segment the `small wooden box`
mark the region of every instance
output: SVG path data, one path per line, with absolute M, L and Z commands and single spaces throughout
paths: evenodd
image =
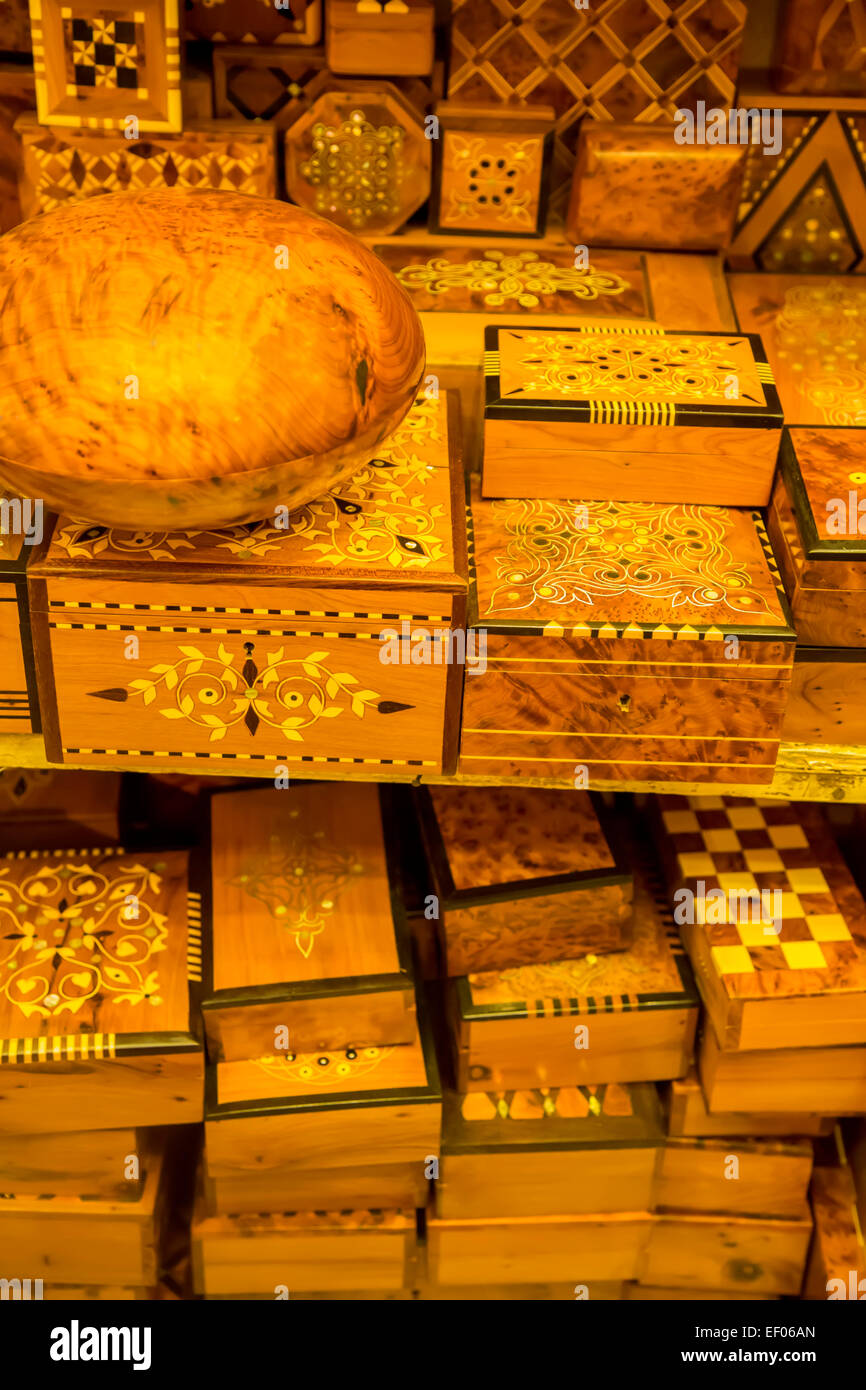
M 786 431 L 767 525 L 791 606 L 799 641 L 810 646 L 866 648 L 866 429 L 850 428 L 810 430 L 797 428 Z
M 841 4 L 818 0 L 783 0 L 778 27 L 776 61 L 773 73 L 774 86 L 781 92 L 862 96 L 866 85 L 863 36 L 866 31 L 866 7 L 863 0 L 846 0 Z
M 666 1089 L 665 1101 L 669 1135 L 674 1136 L 695 1137 L 706 1136 L 753 1137 L 778 1135 L 823 1136 L 832 1133 L 834 1120 L 805 1112 L 769 1114 L 732 1112 L 709 1114 L 696 1073 L 693 1068 L 686 1077 L 675 1080 Z
M 846 1163 L 835 1166 L 816 1167 L 813 1174 L 810 1195 L 814 1224 L 814 1235 L 802 1295 L 804 1299 L 827 1301 L 852 1300 L 861 1301 L 866 1299 L 866 1246 L 856 1203 L 856 1194 L 850 1170 Z
M 769 500 L 781 436 L 782 412 L 764 350 L 758 336 L 672 332 L 652 328 L 576 327 L 555 331 L 496 326 L 486 328 L 483 493 L 486 497 L 580 498 L 584 499 L 764 507 Z
M 448 984 L 458 1090 L 482 1091 L 664 1080 L 683 1075 L 689 1067 L 697 1015 L 697 995 L 689 965 L 662 895 L 654 897 L 646 883 L 638 879 L 635 898 L 634 945 L 626 952 L 462 977 Z
M 655 1216 L 640 1276 L 640 1283 L 718 1290 L 724 1297 L 728 1290 L 796 1296 L 800 1292 L 813 1225 L 808 1205 L 804 1202 L 797 1217 L 780 1218 L 670 1212 Z
M 219 531 L 159 534 L 114 531 L 60 520 L 46 554 L 32 570 L 31 615 L 36 628 L 49 757 L 63 763 L 168 763 L 200 772 L 204 757 L 212 769 L 271 771 L 283 765 L 295 773 L 309 764 L 392 773 L 453 770 L 462 675 L 449 636 L 464 625 L 466 578 L 462 480 L 456 431 L 444 393 L 438 400 L 419 400 L 377 458 L 342 486 L 286 517 Z
M 578 1285 L 588 1286 L 590 1302 L 593 1298 L 593 1283 L 636 1279 L 650 1233 L 653 1218 L 648 1211 L 610 1214 L 449 1220 L 430 1216 L 427 1222 L 428 1264 L 431 1282 L 459 1287 L 466 1285 L 570 1283 L 574 1291 Z
M 288 46 L 318 44 L 322 33 L 322 0 L 282 0 L 279 7 L 272 1 L 264 5 L 258 0 L 183 0 L 183 25 L 186 38 L 208 40 L 217 45 L 235 44 L 275 46 L 278 54 Z
M 0 957 L 6 968 L 0 996 L 0 1135 L 195 1123 L 202 1117 L 203 1050 L 198 1003 L 201 975 L 201 902 L 188 880 L 188 854 L 180 851 L 126 853 L 118 849 L 15 853 L 0 858 Z
M 654 1176 L 662 1135 L 658 1095 L 653 1085 L 615 1085 L 492 1093 L 470 1092 L 464 1095 L 445 1092 L 440 1172 L 436 1187 L 436 1215 L 445 1219 L 565 1216 L 650 1209 L 653 1204 Z
M 139 1136 L 135 1129 L 85 1131 L 73 1133 L 25 1135 L 17 1134 L 0 1136 L 0 1192 L 33 1198 L 49 1191 L 54 1196 L 97 1196 L 102 1199 L 123 1200 L 140 1190 L 140 1184 L 129 1178 L 131 1158 L 139 1156 L 149 1140 L 145 1130 Z
M 24 535 L 0 532 L 0 681 L 0 733 L 38 733 L 41 729 L 36 686 L 27 598 L 26 571 L 35 547 L 25 542 Z M 6 499 L 12 507 L 17 499 Z
M 674 1208 L 696 1212 L 789 1218 L 800 1216 L 808 1194 L 813 1158 L 812 1144 L 806 1139 L 748 1139 L 725 1137 L 669 1138 L 664 1146 L 654 1189 L 654 1204 L 663 1209 Z
M 761 516 L 737 510 L 649 504 L 482 500 L 474 485 L 471 508 L 474 580 L 470 601 L 470 640 L 485 653 L 486 670 L 466 678 L 463 703 L 460 772 L 476 775 L 540 777 L 583 788 L 593 779 L 767 783 L 773 776 L 794 653 L 794 633 Z
M 754 1051 L 723 1052 L 719 1047 L 713 1028 L 708 1026 L 703 1029 L 698 1048 L 698 1067 L 703 1094 L 710 1115 L 732 1111 L 791 1114 L 802 1110 L 824 1117 L 866 1113 L 866 1046 L 814 1046 Z
M 615 837 L 600 804 L 587 793 L 515 788 L 442 787 L 417 789 L 416 799 L 427 856 L 438 900 L 439 925 L 446 975 L 455 976 L 574 957 L 583 953 L 622 950 L 630 943 L 633 911 L 633 877 L 613 848 Z
M 411 1043 L 416 1033 L 415 1004 L 407 926 L 390 885 L 379 793 L 377 786 L 325 783 L 221 793 L 211 799 L 211 948 L 202 1005 L 209 1058 L 214 1061 L 236 1061 L 274 1054 L 278 1035 L 288 1032 L 282 1049 L 302 1053 Z
M 435 233 L 457 232 L 478 236 L 542 236 L 545 228 L 547 193 L 547 165 L 555 115 L 553 108 L 536 106 L 511 109 L 501 105 L 478 107 L 446 102 L 437 104 L 435 114 L 439 123 L 429 229 Z
M 818 808 L 790 806 L 790 802 L 719 797 L 663 797 L 656 801 L 661 853 L 675 905 L 674 915 L 693 966 L 704 1005 L 723 1051 L 843 1046 L 866 1043 L 866 906 Z
M 432 0 L 328 0 L 326 16 L 326 52 L 329 69 L 338 74 L 427 76 L 433 68 L 435 7 Z

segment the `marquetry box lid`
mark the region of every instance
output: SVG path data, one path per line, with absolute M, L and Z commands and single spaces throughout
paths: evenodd
M 0 858 L 0 1131 L 25 1133 L 190 1123 L 201 1119 L 203 1060 L 198 1004 L 201 976 L 201 900 L 189 883 L 189 855 L 182 851 L 128 853 L 120 849 L 13 852 Z
M 662 838 L 661 851 L 676 905 L 675 916 L 694 967 L 701 994 L 720 1046 L 725 1051 L 839 1046 L 866 1043 L 866 906 L 818 808 L 769 799 L 664 796 L 655 807 Z
M 412 1042 L 417 1028 L 407 923 L 389 876 L 379 788 L 375 784 L 320 783 L 224 792 L 211 798 L 211 850 L 210 939 L 202 1004 L 209 1054 L 214 1061 L 240 1061 L 273 1051 L 276 1030 L 287 1030 L 288 1044 L 297 1053 Z

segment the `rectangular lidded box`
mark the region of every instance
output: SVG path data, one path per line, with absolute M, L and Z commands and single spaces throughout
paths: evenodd
M 617 856 L 616 837 L 605 832 L 603 807 L 586 792 L 517 788 L 436 787 L 416 789 L 416 805 L 438 902 L 439 924 L 447 974 L 453 976 L 569 957 L 585 951 L 617 950 L 627 945 L 631 934 L 634 877 Z
M 482 499 L 475 483 L 470 510 L 473 580 L 470 596 L 470 637 L 485 654 L 485 670 L 467 674 L 463 701 L 460 771 L 468 774 L 536 776 L 579 787 L 591 779 L 767 783 L 772 780 L 794 657 L 795 634 L 760 514 L 734 509 L 635 503 Z
M 390 882 L 379 788 L 373 785 L 325 783 L 219 793 L 211 798 L 211 941 L 202 1008 L 209 1055 L 213 1061 L 245 1060 L 274 1052 L 276 1033 L 287 1029 L 288 1045 L 297 1052 L 412 1042 L 417 1027 L 407 925 Z
M 5 967 L 0 992 L 0 1133 L 11 1134 L 195 1123 L 202 1118 L 203 1049 L 198 1003 L 201 977 L 201 899 L 189 884 L 188 854 L 181 851 L 127 853 L 110 849 L 10 853 L 0 858 L 0 962 Z
M 782 428 L 782 412 L 762 343 L 756 335 L 668 331 L 652 327 L 578 326 L 557 331 L 498 325 L 485 328 L 485 403 L 483 492 L 486 497 L 530 496 L 540 498 L 572 497 L 736 506 L 765 506 L 769 500 Z
M 672 1137 L 797 1135 L 821 1137 L 833 1132 L 833 1120 L 804 1112 L 764 1114 L 759 1112 L 725 1112 L 710 1114 L 702 1093 L 696 1070 L 692 1069 L 686 1077 L 673 1081 L 667 1089 L 664 1099 L 667 1117 L 668 1132 Z
M 437 400 L 419 399 L 381 452 L 348 482 L 288 516 L 223 530 L 182 533 L 119 532 L 62 519 L 33 570 L 30 599 L 49 758 L 67 763 L 169 762 L 190 768 L 239 764 L 249 771 L 287 765 L 292 774 L 310 765 L 388 769 L 388 774 L 450 771 L 455 760 L 462 671 L 451 655 L 448 634 L 464 626 L 466 579 L 463 492 L 455 409 L 443 392 Z M 397 640 L 404 631 L 419 635 L 413 659 L 396 660 Z

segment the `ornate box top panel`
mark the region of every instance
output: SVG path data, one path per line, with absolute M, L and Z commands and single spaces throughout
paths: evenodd
M 693 1007 L 698 1003 L 691 971 L 668 907 L 660 894 L 656 897 L 646 882 L 636 882 L 633 944 L 627 951 L 491 972 L 476 973 L 456 980 L 457 995 L 462 1017 L 473 1022 L 510 1017 L 518 1019 L 653 1009 Z
M 693 892 L 695 925 L 705 937 L 709 964 L 729 998 L 762 999 L 840 993 L 864 993 L 866 985 L 866 906 L 818 810 L 774 800 L 671 796 L 658 805 L 674 859 L 677 880 Z
M 492 631 L 530 631 L 548 635 L 721 638 L 726 634 L 741 634 L 793 641 L 794 636 L 772 553 L 759 513 L 713 506 L 534 500 L 484 500 L 474 483 L 471 512 L 474 541 L 473 623 Z
M 772 368 L 788 425 L 808 427 L 866 425 L 866 282 L 862 276 L 742 273 L 727 276 L 738 321 L 744 333 L 760 333 Z
M 405 246 L 380 245 L 373 248 L 409 294 L 418 312 L 449 312 L 495 314 L 517 313 L 581 315 L 590 318 L 650 319 L 653 315 L 645 258 L 641 253 L 593 251 L 591 265 L 577 268 L 572 246 L 546 248 L 542 251 L 522 249 L 483 249 L 472 246 L 419 243 Z
M 797 428 L 785 432 L 780 459 L 782 469 L 793 505 L 802 546 L 807 560 L 866 560 L 866 504 L 860 499 L 866 499 L 866 428 L 848 427 L 816 430 Z
M 272 787 L 219 794 L 211 799 L 211 837 L 213 989 L 221 991 L 303 982 L 350 981 L 358 988 L 371 977 L 396 976 L 398 984 L 409 982 L 407 947 L 398 940 L 392 910 L 378 787 L 347 784 L 297 785 L 282 791 Z
M 382 580 L 453 589 L 465 586 L 462 532 L 454 522 L 462 513 L 462 482 L 457 441 L 458 424 L 443 392 L 438 399 L 419 398 L 405 419 L 376 456 L 348 482 L 291 514 L 279 508 L 266 520 L 217 531 L 159 533 L 119 531 L 62 518 L 56 526 L 47 554 L 33 571 L 45 577 L 97 577 L 102 573 L 128 579 L 189 577 L 202 579 L 207 570 L 282 583 Z
M 200 897 L 188 890 L 187 853 L 179 851 L 132 853 L 103 849 L 10 854 L 0 858 L 0 1062 L 112 1057 L 123 1051 L 172 1050 L 176 1037 L 160 1044 L 160 1035 L 190 1034 L 192 998 L 201 976 Z
M 443 1154 L 587 1148 L 640 1147 L 656 1146 L 664 1142 L 660 1103 L 655 1086 L 645 1083 L 623 1085 L 615 1083 L 604 1085 L 460 1094 L 446 1090 L 443 1103 Z
M 661 426 L 681 424 L 781 428 L 782 414 L 762 345 L 757 335 L 695 334 L 651 328 L 576 326 L 559 330 L 492 326 L 485 328 L 486 417 L 496 419 L 540 419 Z
M 437 880 L 446 895 L 456 894 L 455 907 L 465 893 L 475 897 L 476 891 L 491 887 L 502 892 L 538 888 L 555 878 L 572 887 L 591 886 L 618 876 L 627 877 L 614 857 L 589 793 L 517 788 L 435 787 L 418 791 L 428 852 L 432 851 Z

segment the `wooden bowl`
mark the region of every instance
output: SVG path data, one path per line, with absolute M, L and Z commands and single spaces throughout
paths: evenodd
M 26 222 L 0 238 L 0 480 L 10 489 L 74 517 L 126 529 L 206 529 L 262 519 L 281 504 L 291 509 L 322 495 L 364 463 L 407 414 L 424 371 L 424 342 L 420 321 L 408 298 L 384 265 L 354 237 L 331 223 L 286 203 L 215 191 L 167 190 L 97 196 Z

